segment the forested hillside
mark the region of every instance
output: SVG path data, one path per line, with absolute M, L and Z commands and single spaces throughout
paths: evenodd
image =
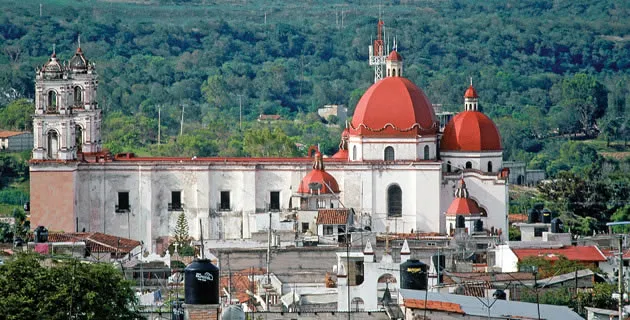
M 462 110 L 462 96 L 471 76 L 480 95 L 480 107 L 495 120 L 501 132 L 506 160 L 522 160 L 553 175 L 568 170 L 589 181 L 596 177 L 613 181 L 618 194 L 594 201 L 605 206 L 608 215 L 627 204 L 629 160 L 623 156 L 630 133 L 630 2 L 622 0 L 594 1 L 580 0 L 528 1 L 503 0 L 401 1 L 149 1 L 3 0 L 0 21 L 0 107 L 0 127 L 29 129 L 29 113 L 13 105 L 33 97 L 34 68 L 47 61 L 55 44 L 58 57 L 69 59 L 75 50 L 80 35 L 82 49 L 100 72 L 99 101 L 105 116 L 103 127 L 105 146 L 115 153 L 125 151 L 154 155 L 241 156 L 303 155 L 294 144 L 318 144 L 329 155 L 336 150 L 341 128 L 327 125 L 312 113 L 324 104 L 346 104 L 350 112 L 372 82 L 373 72 L 367 63 L 369 43 L 374 36 L 380 11 L 391 44 L 396 37 L 399 50 L 405 60 L 405 75 L 425 90 L 433 104 L 442 104 L 448 111 Z M 254 121 L 261 114 L 280 114 L 284 120 L 268 124 Z M 158 147 L 158 109 L 161 109 L 162 137 Z M 242 103 L 243 129 L 239 131 L 239 98 Z M 602 152 L 616 155 L 622 160 L 604 160 Z M 179 135 L 183 109 L 184 117 L 183 135 Z M 567 140 L 590 139 L 587 143 Z M 593 158 L 582 157 L 576 150 Z

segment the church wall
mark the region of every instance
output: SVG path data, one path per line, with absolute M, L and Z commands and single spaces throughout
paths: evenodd
M 66 168 L 58 168 L 52 167 L 51 170 L 31 171 L 30 176 L 31 225 L 33 229 L 41 225 L 46 227 L 51 231 L 63 231 L 72 232 L 76 231 L 75 226 L 76 222 L 75 217 L 75 181 L 76 175 L 75 168 L 63 166 Z
M 492 162 L 492 172 L 498 172 L 501 168 L 503 164 L 502 161 L 502 152 L 444 152 L 440 154 L 444 163 L 451 162 L 451 171 L 454 172 L 457 170 L 466 168 L 466 162 L 471 162 L 472 166 L 472 169 L 488 172 L 488 161 Z

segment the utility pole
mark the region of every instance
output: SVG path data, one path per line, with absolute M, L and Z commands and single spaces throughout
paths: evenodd
M 158 146 L 162 145 L 161 144 L 161 105 L 159 105 L 158 108 Z
M 182 105 L 181 124 L 180 122 L 180 137 L 183 133 L 184 116 L 184 113 L 185 105 Z
M 619 299 L 619 319 L 623 319 L 623 297 L 624 293 L 623 270 L 623 245 L 624 235 L 619 233 L 619 240 L 618 244 L 619 248 L 619 253 L 618 251 L 619 259 L 618 283 Z M 610 227 L 624 225 L 630 225 L 630 221 L 621 221 L 619 222 L 612 222 L 606 223 L 606 226 L 610 228 Z
M 242 132 L 242 98 L 243 94 L 238 94 L 239 100 L 239 128 Z
M 43 6 L 40 2 L 39 7 L 39 13 L 40 19 L 43 15 Z

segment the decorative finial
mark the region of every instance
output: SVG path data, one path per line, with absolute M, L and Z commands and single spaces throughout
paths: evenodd
M 56 57 L 56 46 L 57 45 L 53 44 L 53 51 L 52 56 L 55 57 Z
M 78 38 L 78 48 L 81 48 L 81 38 L 79 33 Z
M 470 84 L 472 87 L 473 83 L 473 79 L 474 78 L 470 77 Z

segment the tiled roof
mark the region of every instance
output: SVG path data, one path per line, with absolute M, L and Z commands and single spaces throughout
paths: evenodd
M 533 280 L 534 276 L 532 273 L 528 272 L 495 273 L 468 272 L 454 273 L 448 272 L 448 273 L 444 275 L 444 284 L 452 284 L 463 283 L 473 281 L 478 282 L 500 282 L 504 281 L 508 282 L 511 281 L 520 281 Z
M 508 217 L 509 223 L 526 222 L 527 222 L 528 218 L 527 214 L 509 214 Z
M 405 299 L 404 302 L 405 307 L 413 309 L 423 309 L 440 311 L 457 313 L 461 314 L 465 314 L 460 305 L 455 303 L 439 301 L 427 300 L 425 305 L 425 300 L 411 299 Z
M 270 115 L 260 114 L 259 116 L 259 120 L 277 120 L 281 119 L 281 116 L 276 114 Z
M 10 131 L 0 131 L 0 138 L 5 138 L 22 134 L 28 132 Z
M 245 269 L 241 271 L 232 273 L 230 280 L 230 275 L 221 276 L 220 281 L 220 288 L 224 290 L 229 292 L 229 285 L 231 280 L 232 293 L 233 298 L 237 298 L 240 303 L 244 303 L 250 300 L 250 296 L 246 291 L 250 291 L 255 294 L 256 287 L 253 281 L 250 277 L 256 275 L 261 275 L 266 273 L 266 270 L 262 268 L 251 268 L 249 269 Z M 224 295 L 224 291 L 221 289 L 221 295 Z
M 521 249 L 512 249 L 512 250 L 519 260 L 529 257 L 542 257 L 546 260 L 556 261 L 561 255 L 572 261 L 593 262 L 597 262 L 606 261 L 606 258 L 600 250 L 595 246 L 566 246 L 568 247 L 556 248 L 543 248 Z
M 87 232 L 79 232 L 75 233 L 48 233 L 48 243 L 69 242 L 85 242 L 87 248 L 92 252 L 104 253 L 108 252 L 113 253 L 127 254 L 140 245 L 140 242 L 132 239 L 124 238 L 97 232 L 85 233 Z
M 349 209 L 319 209 L 316 223 L 326 225 L 339 225 L 346 224 L 348 220 Z

